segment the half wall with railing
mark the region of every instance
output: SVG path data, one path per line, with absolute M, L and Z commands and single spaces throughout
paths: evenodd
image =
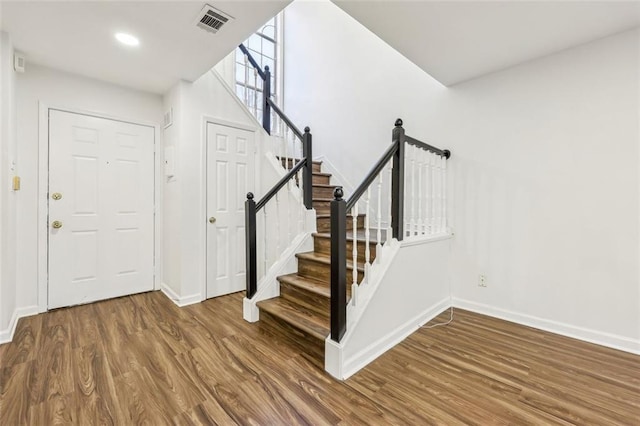
M 402 120 L 397 119 L 392 135 L 392 143 L 379 160 L 348 199 L 344 199 L 344 193 L 341 187 L 336 188 L 331 206 L 331 271 L 330 338 L 338 343 L 345 333 L 347 325 L 347 284 L 351 283 L 351 304 L 358 304 L 358 286 L 368 279 L 371 266 L 370 246 L 371 230 L 369 216 L 372 211 L 377 223 L 375 231 L 377 261 L 381 260 L 382 240 L 386 246 L 392 240 L 401 240 L 447 233 L 446 208 L 446 163 L 451 155 L 450 151 L 437 148 L 406 135 Z M 360 210 L 366 213 L 362 235 L 352 230 L 354 239 L 364 239 L 364 274 L 358 272 L 358 244 L 352 244 L 351 253 L 347 253 L 347 220 L 353 221 L 352 229 L 356 230 Z M 386 213 L 389 226 L 383 231 L 382 220 Z M 346 273 L 351 269 L 351 277 Z

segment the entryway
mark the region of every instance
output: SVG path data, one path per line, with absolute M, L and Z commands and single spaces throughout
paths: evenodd
M 255 162 L 255 132 L 246 129 L 209 122 L 206 128 L 207 158 L 207 213 L 208 217 L 207 240 L 207 274 L 206 297 L 210 298 L 243 290 L 245 286 L 245 225 L 244 204 L 249 185 L 253 186 Z
M 52 309 L 152 290 L 154 286 L 154 127 L 58 110 L 49 109 L 48 254 L 48 308 Z

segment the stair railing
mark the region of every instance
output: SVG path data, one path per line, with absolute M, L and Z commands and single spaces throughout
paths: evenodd
M 283 167 L 288 170 L 292 167 L 295 159 L 302 156 L 302 145 L 296 141 L 302 141 L 303 134 L 282 111 L 274 101 L 271 84 L 271 71 L 269 66 L 261 67 L 244 44 L 240 44 L 239 48 L 244 56 L 244 92 L 241 98 L 247 107 L 261 124 L 265 131 L 270 135 L 279 137 L 272 148 L 274 153 L 283 163 Z M 263 93 L 260 99 L 258 95 L 259 91 Z
M 281 216 L 278 193 L 286 186 L 289 196 L 292 187 L 299 185 L 302 193 L 302 205 L 299 210 L 312 210 L 312 137 L 309 127 L 305 127 L 304 133 L 300 131 L 271 98 L 271 74 L 268 66 L 262 69 L 245 46 L 241 43 L 239 47 L 245 56 L 245 103 L 256 116 L 259 112 L 257 105 L 257 96 L 260 81 L 262 85 L 262 108 L 260 112 L 262 126 L 271 136 L 277 128 L 282 141 L 278 144 L 279 148 L 275 154 L 282 163 L 287 173 L 258 201 L 254 201 L 254 194 L 249 191 L 245 205 L 246 268 L 246 297 L 250 299 L 256 294 L 258 277 L 257 212 L 264 210 L 264 226 L 263 258 L 265 274 L 269 266 L 269 253 L 275 252 L 278 256 L 282 245 L 280 228 Z M 271 242 L 275 247 L 267 247 L 269 226 L 267 211 L 267 203 L 274 197 L 276 201 L 274 214 L 275 238 Z M 248 95 L 249 81 L 249 63 L 253 69 L 253 103 Z M 290 224 L 285 224 L 289 233 L 286 243 L 291 243 Z M 299 150 L 296 149 L 296 141 L 300 141 Z M 299 211 L 300 217 L 303 220 L 303 212 Z M 287 210 L 287 219 L 291 212 Z M 289 202 L 286 209 L 290 209 Z
M 353 239 L 350 267 L 351 271 L 352 298 L 356 297 L 359 276 L 366 278 L 370 267 L 370 228 L 369 211 L 372 207 L 372 187 L 375 193 L 377 231 L 377 259 L 381 252 L 382 238 L 386 244 L 393 238 L 400 241 L 406 238 L 443 233 L 447 231 L 446 216 L 446 161 L 451 155 L 450 151 L 437 148 L 406 135 L 402 120 L 397 119 L 392 134 L 392 143 L 347 201 L 342 187 L 337 187 L 330 205 L 331 213 L 331 296 L 330 317 L 331 339 L 339 343 L 346 331 L 347 313 L 347 271 L 349 264 L 346 244 L 348 216 L 351 216 Z M 364 261 L 364 275 L 358 269 L 358 214 L 359 204 L 364 204 Z M 383 211 L 382 200 L 387 197 L 387 226 L 383 236 Z M 385 194 L 385 174 L 389 175 Z

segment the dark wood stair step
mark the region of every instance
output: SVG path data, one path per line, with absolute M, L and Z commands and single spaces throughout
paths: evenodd
M 330 282 L 331 266 L 330 256 L 326 254 L 310 252 L 296 254 L 296 258 L 298 259 L 298 274 L 304 277 L 312 278 L 321 281 Z M 351 284 L 353 281 L 353 264 L 349 258 L 347 258 L 347 284 Z M 358 282 L 361 282 L 364 275 L 364 265 L 361 261 L 356 266 L 358 273 Z
M 313 172 L 313 176 L 312 183 L 314 184 L 329 185 L 330 183 L 331 177 L 332 175 L 328 173 L 317 172 Z
M 317 231 L 323 233 L 330 232 L 330 213 L 317 213 L 316 217 L 317 227 Z M 357 220 L 356 224 L 357 228 L 364 228 L 365 214 L 360 214 L 357 216 Z M 347 231 L 353 230 L 353 221 L 351 216 L 347 213 L 347 220 L 346 227 Z
M 280 284 L 280 297 L 293 301 L 303 306 L 307 309 L 326 315 L 330 312 L 330 289 L 328 283 L 319 281 L 312 278 L 302 276 L 295 273 L 282 276 L 277 278 Z
M 314 239 L 314 252 L 330 255 L 331 245 L 331 237 L 330 233 L 314 233 L 312 235 Z M 366 245 L 363 228 L 356 235 L 357 240 L 358 258 L 358 262 L 364 262 L 366 257 L 365 249 Z M 377 242 L 375 232 L 371 232 L 369 245 L 370 253 L 370 262 L 372 263 L 376 256 L 376 248 Z M 346 243 L 347 258 L 352 260 L 352 255 L 354 235 L 352 231 L 348 231 L 347 234 L 347 245 Z
M 312 193 L 314 198 L 320 198 L 331 199 L 335 196 L 333 195 L 336 185 L 324 184 L 313 184 Z
M 313 207 L 316 211 L 316 213 L 321 214 L 329 214 L 330 212 L 330 204 L 333 199 L 334 198 L 327 198 L 315 197 L 312 199 L 313 205 Z
M 304 289 L 304 291 L 315 294 L 321 297 L 330 298 L 330 284 L 327 282 L 308 277 L 301 276 L 296 273 L 293 273 L 284 275 L 277 277 L 277 278 L 281 285 L 281 290 L 283 284 L 290 286 Z
M 280 160 L 284 168 L 290 169 L 300 160 L 298 159 L 285 158 L 275 157 Z M 314 160 L 312 163 L 312 172 L 321 173 L 322 173 L 322 161 L 318 161 Z
M 330 332 L 330 323 L 329 316 L 310 310 L 294 301 L 289 300 L 282 297 L 278 297 L 258 302 L 257 305 L 261 311 L 261 319 L 264 311 L 274 319 L 282 322 L 306 336 L 310 337 L 323 343 Z
M 277 277 L 280 284 L 280 296 L 288 299 L 292 299 L 310 309 L 315 310 L 328 314 L 330 310 L 330 299 L 331 295 L 330 284 L 328 281 L 322 281 L 312 278 L 303 276 L 296 273 L 293 273 Z M 347 286 L 347 303 L 350 299 L 351 287 Z

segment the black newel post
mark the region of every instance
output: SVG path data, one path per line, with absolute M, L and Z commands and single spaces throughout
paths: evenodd
M 268 101 L 271 96 L 271 74 L 269 66 L 265 66 L 264 73 L 265 77 L 263 85 L 263 121 L 262 119 L 263 128 L 268 132 L 266 133 L 271 134 L 271 107 Z
M 256 228 L 256 204 L 253 193 L 249 192 L 245 204 L 246 255 L 246 296 L 249 300 L 254 296 L 257 290 L 257 261 Z
M 346 330 L 346 309 L 347 305 L 346 300 L 346 203 L 343 199 L 343 191 L 342 187 L 337 187 L 334 191 L 334 199 L 330 203 L 331 247 L 331 313 L 330 317 L 331 333 L 331 339 L 339 343 Z
M 303 172 L 303 199 L 305 207 L 308 210 L 312 208 L 312 187 L 313 173 L 312 166 L 313 168 L 312 153 L 312 137 L 309 127 L 305 127 L 302 143 L 303 153 L 303 157 L 306 158 L 306 163 Z
M 392 237 L 397 238 L 398 241 L 402 241 L 404 236 L 404 193 L 405 141 L 405 132 L 402 126 L 404 121 L 397 119 L 392 134 L 392 141 L 397 144 L 397 150 L 393 157 L 392 182 L 392 206 L 391 217 Z

